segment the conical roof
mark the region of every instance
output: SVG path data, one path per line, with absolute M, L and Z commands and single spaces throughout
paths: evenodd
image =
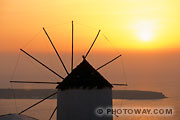
M 112 86 L 101 74 L 90 65 L 86 59 L 82 59 L 84 60 L 74 69 L 73 70 L 57 87 L 57 88 L 62 90 L 75 88 L 76 89 L 78 88 L 85 89 L 98 88 L 96 89 L 108 88 L 112 88 Z

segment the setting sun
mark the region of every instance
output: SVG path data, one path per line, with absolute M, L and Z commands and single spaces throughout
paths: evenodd
M 153 33 L 155 30 L 155 23 L 151 21 L 142 21 L 136 25 L 137 37 L 138 35 L 139 40 L 146 42 L 152 40 L 152 39 L 154 35 L 154 33 Z
M 145 41 L 146 42 L 151 40 L 152 38 L 152 31 L 148 30 L 144 30 L 139 32 L 139 37 L 141 41 Z

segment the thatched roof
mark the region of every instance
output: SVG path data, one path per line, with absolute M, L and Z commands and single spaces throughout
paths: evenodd
M 103 76 L 88 63 L 87 60 L 84 59 L 78 66 L 74 69 L 73 70 L 57 87 L 57 88 L 62 90 L 69 89 L 73 89 L 71 88 L 78 89 L 76 88 L 80 89 L 78 88 L 85 89 L 90 89 L 95 88 L 99 89 L 106 88 L 112 88 L 112 86 Z

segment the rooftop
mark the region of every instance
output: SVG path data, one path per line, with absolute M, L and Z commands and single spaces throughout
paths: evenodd
M 90 65 L 86 59 L 82 59 L 84 60 L 74 69 L 73 70 L 57 87 L 57 89 L 65 90 L 66 89 L 80 89 L 78 88 L 85 89 L 90 89 L 94 88 L 98 89 L 107 88 L 112 88 L 113 86 L 96 70 Z

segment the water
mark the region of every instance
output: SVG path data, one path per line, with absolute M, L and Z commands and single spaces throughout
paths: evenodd
M 17 100 L 9 99 L 0 99 L 0 114 L 18 113 L 20 112 L 26 108 L 39 101 L 39 99 L 15 99 Z M 23 114 L 30 116 L 32 116 L 36 118 L 41 120 L 45 120 L 49 119 L 50 116 L 56 106 L 56 99 L 49 99 L 32 108 L 24 113 Z M 54 115 L 52 120 L 55 120 L 56 116 L 55 117 Z
M 168 115 L 170 116 L 164 115 L 160 116 L 156 115 L 152 116 L 152 115 L 147 116 L 143 115 L 145 116 L 140 115 L 142 116 L 135 115 L 129 116 L 123 116 L 123 115 L 118 118 L 114 117 L 114 120 L 120 120 L 118 119 L 123 120 L 180 120 L 180 99 L 178 98 L 166 98 L 168 99 L 154 100 L 113 100 L 113 104 L 116 106 L 135 108 L 173 108 L 174 112 L 173 110 L 174 114 L 172 115 Z
M 162 108 L 166 107 L 169 108 L 173 108 L 174 112 L 174 114 L 173 115 L 165 116 L 166 115 L 160 116 L 156 115 L 156 116 L 149 115 L 149 116 L 142 116 L 135 115 L 131 116 L 123 115 L 118 117 L 114 117 L 114 120 L 180 120 L 180 95 L 179 93 L 180 89 L 179 85 L 179 81 L 174 81 L 176 82 L 169 81 L 163 85 L 157 84 L 157 83 L 145 85 L 140 84 L 136 84 L 136 85 L 138 89 L 136 90 L 160 91 L 164 93 L 164 94 L 169 97 L 165 99 L 153 100 L 113 100 L 113 107 L 115 108 L 124 107 L 130 107 L 134 108 L 135 107 L 142 108 L 146 107 L 147 108 Z M 0 115 L 3 114 L 16 113 L 20 112 L 24 109 L 39 101 L 39 99 L 14 99 L 16 100 L 10 99 L 0 99 Z M 36 106 L 24 113 L 26 115 L 32 116 L 38 119 L 43 120 L 48 120 L 55 107 L 57 102 L 56 99 L 49 99 Z M 54 115 L 52 120 L 56 120 L 56 115 Z M 137 88 L 132 88 L 135 89 Z
M 155 107 L 158 108 L 170 107 L 173 108 L 174 112 L 174 114 L 173 115 L 165 116 L 145 116 L 131 115 L 129 116 L 125 115 L 121 115 L 118 117 L 114 117 L 114 120 L 180 120 L 180 98 L 166 98 L 168 99 L 154 100 L 113 100 L 113 106 L 117 108 L 124 107 L 130 107 L 134 108 L 135 107 L 142 108 L 146 107 L 151 108 Z M 38 101 L 40 100 L 36 99 L 18 99 L 14 100 L 10 99 L 0 99 L 0 114 L 5 114 L 12 113 L 18 112 Z M 24 113 L 26 115 L 32 116 L 41 120 L 48 120 L 52 112 L 56 106 L 56 99 L 52 99 L 50 100 L 46 100 L 46 101 L 31 109 Z M 53 116 L 53 120 L 56 120 L 56 116 L 57 115 Z

